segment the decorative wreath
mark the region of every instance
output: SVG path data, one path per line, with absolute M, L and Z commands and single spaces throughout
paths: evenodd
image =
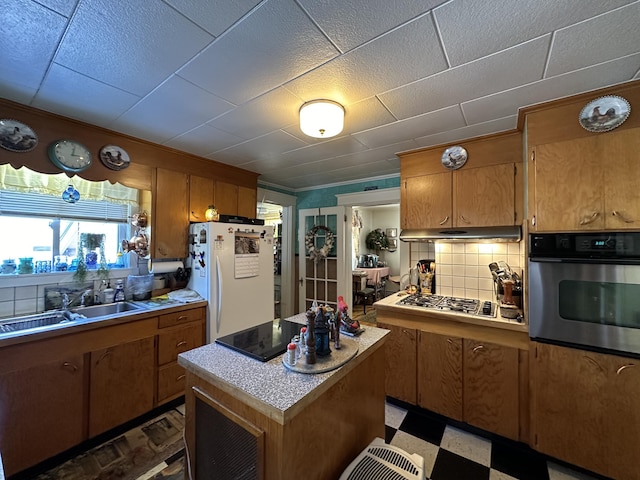
M 335 235 L 328 227 L 319 225 L 321 226 L 315 226 L 305 234 L 305 246 L 309 253 L 309 257 L 315 261 L 321 260 L 327 257 L 334 245 L 335 241 Z M 315 240 L 317 233 L 321 230 L 325 232 L 324 238 L 325 242 L 323 246 L 318 249 L 315 245 Z

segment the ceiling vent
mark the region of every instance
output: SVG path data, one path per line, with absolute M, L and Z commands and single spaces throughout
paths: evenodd
M 420 455 L 408 453 L 394 446 L 386 444 L 382 438 L 375 438 L 368 447 L 363 450 L 341 475 L 339 480 L 425 480 L 424 465 L 424 459 Z

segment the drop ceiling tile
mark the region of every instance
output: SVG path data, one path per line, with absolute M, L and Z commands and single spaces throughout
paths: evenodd
M 248 140 L 294 124 L 298 122 L 298 111 L 303 102 L 284 88 L 280 88 L 244 104 L 209 122 L 210 125 L 224 131 L 231 132 Z
M 4 81 L 0 83 L 0 97 L 13 100 L 12 101 L 24 104 L 30 104 L 37 91 L 36 87 L 30 87 L 16 82 L 8 81 Z
M 21 86 L 20 90 L 28 90 L 38 88 L 47 70 L 49 64 L 62 35 L 67 21 L 64 17 L 30 0 L 12 0 L 8 7 L 2 5 L 2 26 L 0 30 L 0 37 L 2 45 L 0 49 L 0 83 L 13 83 Z
M 380 99 L 395 116 L 400 119 L 408 118 L 428 111 L 435 110 L 527 83 L 533 82 L 542 78 L 551 37 L 547 35 L 504 51 L 434 75 L 388 92 L 379 95 Z
M 240 104 L 271 90 L 283 83 L 329 60 L 339 53 L 292 0 L 271 0 L 266 2 L 219 38 L 180 71 L 180 75 L 207 90 L 236 104 Z
M 422 148 L 442 144 L 461 141 L 479 136 L 512 130 L 515 130 L 517 126 L 517 114 L 511 116 L 487 122 L 450 130 L 414 139 Z
M 113 127 L 124 132 L 128 131 L 135 135 L 141 135 L 145 138 L 160 143 L 194 128 L 234 107 L 229 103 L 190 83 L 178 76 L 174 75 L 149 95 L 144 98 L 114 122 Z
M 66 18 L 70 16 L 78 0 L 38 0 L 38 4 L 39 3 L 65 16 Z
M 56 57 L 57 62 L 71 69 L 134 94 L 143 95 L 147 93 L 192 57 L 214 38 L 160 0 L 130 0 L 126 2 L 115 2 L 108 0 L 95 0 L 91 2 L 80 2 Z
M 446 69 L 447 65 L 430 15 L 427 14 L 419 18 L 329 62 L 325 65 L 286 84 L 287 88 L 306 101 L 318 98 L 329 98 L 346 106 L 373 96 L 378 93 L 392 89 Z
M 567 96 L 596 89 L 630 80 L 640 67 L 640 54 L 636 54 L 621 59 L 608 62 L 591 67 L 531 83 L 520 87 L 463 103 L 462 108 L 466 119 L 469 124 L 474 124 L 512 115 L 517 112 L 519 108 Z
M 244 142 L 245 140 L 232 134 L 220 130 L 215 128 L 209 124 L 204 124 L 169 140 L 164 144 L 170 147 L 190 152 L 197 155 L 206 156 L 214 152 L 225 149 L 234 145 Z
M 371 148 L 377 147 L 423 136 L 463 127 L 465 124 L 460 107 L 456 105 L 447 108 L 403 120 L 398 121 L 391 124 L 355 134 L 354 135 L 359 141 Z
M 48 73 L 32 104 L 34 107 L 49 111 L 90 123 L 108 124 L 117 118 L 139 101 L 139 97 L 92 79 L 54 63 Z
M 489 2 L 480 2 L 473 0 L 454 0 L 434 9 L 434 14 L 441 33 L 445 49 L 453 67 L 507 48 L 567 26 L 590 17 L 632 2 L 634 0 L 609 0 L 585 2 L 581 0 L 493 0 Z
M 337 45 L 341 52 L 346 52 L 398 26 L 440 4 L 443 0 L 434 0 L 417 2 L 413 0 L 396 0 L 392 2 L 385 0 L 359 0 L 347 2 L 333 2 L 330 9 L 326 3 L 315 0 L 301 0 L 300 2 L 304 8 L 330 39 Z
M 640 2 L 628 6 L 575 25 L 568 27 L 556 32 L 549 60 L 547 75 L 551 76 L 571 71 L 624 56 L 640 52 L 640 29 L 637 25 L 640 21 Z M 603 43 L 601 35 L 607 35 L 607 41 Z
M 283 152 L 299 148 L 305 144 L 300 140 L 282 131 L 278 130 L 263 136 L 259 137 L 253 139 L 226 149 L 228 153 L 239 156 L 239 157 L 256 159 L 258 160 L 276 158 Z
M 224 0 L 209 0 L 205 2 L 201 0 L 165 0 L 165 2 L 171 5 L 188 18 L 214 36 L 218 36 L 222 33 L 258 4 L 261 0 L 236 0 L 232 1 Z

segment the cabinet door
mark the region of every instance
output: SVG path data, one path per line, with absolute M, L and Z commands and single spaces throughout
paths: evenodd
M 250 218 L 256 218 L 257 212 L 257 192 L 255 188 L 244 187 L 242 186 L 238 186 L 238 215 Z
M 458 170 L 454 172 L 453 178 L 454 192 L 454 203 L 453 208 L 454 214 L 453 225 L 459 227 L 492 226 L 514 225 L 516 216 L 515 211 L 515 164 L 501 164 L 484 167 Z
M 417 379 L 418 387 L 418 405 L 422 407 L 457 420 L 463 420 L 463 402 L 462 339 L 460 338 L 419 331 L 418 362 Z
M 100 350 L 91 352 L 89 423 L 89 437 L 93 437 L 151 410 L 153 406 L 154 396 L 154 337 L 149 337 Z
M 610 132 L 605 136 L 598 137 L 602 144 L 603 154 L 601 160 L 605 173 L 604 191 L 605 203 L 605 228 L 612 230 L 635 229 L 640 228 L 640 188 L 638 188 L 638 178 L 640 178 L 640 162 L 638 162 L 637 153 L 640 149 L 640 129 L 630 129 L 616 132 Z
M 416 341 L 416 330 L 380 323 L 377 326 L 391 331 L 385 345 L 386 350 L 385 389 L 386 395 L 415 405 L 417 400 L 416 396 L 416 375 L 417 359 L 416 350 L 417 346 Z
M 531 228 L 538 232 L 568 230 L 572 231 L 604 229 L 604 225 L 603 166 L 603 158 L 599 156 L 598 136 L 537 146 L 534 150 L 534 206 L 535 224 Z
M 191 222 L 205 222 L 205 212 L 209 205 L 214 205 L 214 180 L 211 178 L 202 177 L 194 175 L 190 175 L 189 180 L 189 218 Z
M 519 356 L 517 348 L 464 339 L 464 421 L 470 424 L 515 440 L 519 440 Z
M 0 376 L 0 446 L 5 472 L 9 476 L 57 454 L 85 440 L 84 427 L 84 366 L 82 354 L 58 361 L 23 370 L 13 372 Z
M 238 215 L 238 185 L 220 181 L 216 181 L 214 195 L 216 208 L 219 214 L 230 215 Z
M 156 175 L 155 190 L 153 194 L 153 219 L 151 227 L 151 238 L 152 250 L 154 258 L 185 258 L 187 254 L 187 240 L 189 220 L 188 209 L 188 176 L 184 173 L 156 168 Z
M 411 229 L 436 227 L 452 227 L 452 172 L 441 173 L 407 178 L 405 182 L 402 202 L 404 228 Z
M 613 439 L 608 436 L 603 414 L 608 411 L 615 415 L 616 406 L 608 404 L 606 363 L 601 355 L 596 353 L 544 344 L 534 344 L 534 358 L 531 365 L 532 381 L 532 390 L 531 417 L 534 448 L 554 457 L 599 473 L 605 473 L 608 460 L 605 445 Z M 634 442 L 637 447 L 637 437 Z

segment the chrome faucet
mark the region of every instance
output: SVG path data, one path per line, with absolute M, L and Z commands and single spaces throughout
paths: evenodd
M 86 306 L 85 303 L 87 297 L 92 298 L 93 292 L 93 290 L 92 289 L 88 289 L 82 293 L 81 298 L 80 307 L 84 307 Z
M 65 293 L 62 295 L 61 308 L 63 310 L 67 310 L 69 306 L 69 298 L 67 293 Z

